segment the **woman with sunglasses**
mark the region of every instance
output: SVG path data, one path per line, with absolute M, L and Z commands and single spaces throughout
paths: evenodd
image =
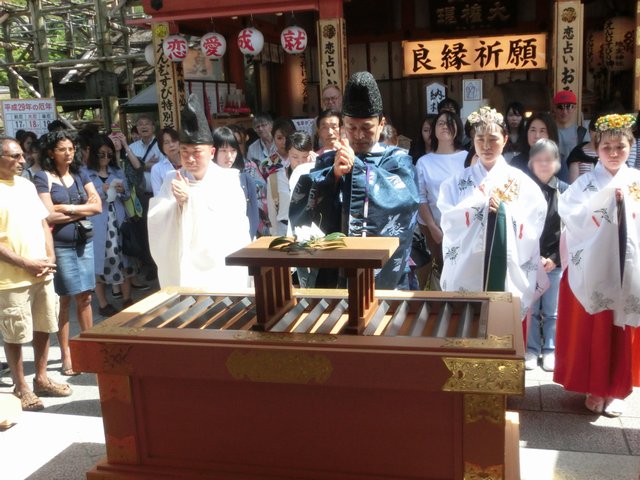
M 120 285 L 123 297 L 123 308 L 128 307 L 133 303 L 131 297 L 131 277 L 135 274 L 134 265 L 122 251 L 122 243 L 119 229 L 126 219 L 125 201 L 129 198 L 130 192 L 123 172 L 118 166 L 115 147 L 111 139 L 105 135 L 98 135 L 90 145 L 87 167 L 87 173 L 102 201 L 102 212 L 89 218 L 93 225 L 94 263 L 96 282 L 95 292 L 99 303 L 99 314 L 106 317 L 112 316 L 118 311 L 115 307 L 108 303 L 105 292 L 105 285 Z
M 34 182 L 41 200 L 50 213 L 46 220 L 52 227 L 52 233 L 56 258 L 57 270 L 54 276 L 54 288 L 60 299 L 59 326 L 58 337 L 62 359 L 61 374 L 69 376 L 77 374 L 73 371 L 69 346 L 69 311 L 72 297 L 76 304 L 76 314 L 82 331 L 91 328 L 93 323 L 91 300 L 91 292 L 95 287 L 93 243 L 85 218 L 102 212 L 101 200 L 93 184 L 81 166 L 80 152 L 77 148 L 77 137 L 74 132 L 67 130 L 48 132 L 42 143 L 42 170 L 34 175 Z

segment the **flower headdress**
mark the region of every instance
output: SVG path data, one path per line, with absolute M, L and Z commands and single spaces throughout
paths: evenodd
M 611 114 L 609 115 L 603 116 L 597 119 L 595 126 L 597 132 L 603 132 L 615 130 L 619 130 L 632 128 L 635 125 L 636 121 L 634 116 L 630 114 Z
M 475 111 L 468 116 L 468 120 L 471 125 L 475 127 L 480 124 L 486 124 L 495 123 L 499 125 L 502 125 L 504 121 L 503 115 L 492 108 L 488 106 L 482 106 L 479 110 Z

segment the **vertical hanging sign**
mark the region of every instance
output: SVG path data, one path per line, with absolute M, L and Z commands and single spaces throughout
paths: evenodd
M 346 34 L 345 21 L 341 18 L 334 18 L 332 19 L 325 19 L 318 20 L 318 43 L 320 63 L 320 87 L 321 89 L 330 84 L 336 85 L 342 91 L 346 82 L 347 73 Z
M 164 55 L 163 48 L 163 40 L 169 36 L 169 28 L 168 23 L 162 22 L 153 24 L 152 30 L 155 60 L 156 82 L 160 128 L 169 127 L 179 129 L 179 113 L 181 109 L 186 103 L 186 96 L 182 62 L 176 63 L 171 61 Z
M 435 82 L 427 85 L 426 88 L 426 110 L 427 114 L 438 114 L 438 106 L 440 102 L 446 98 L 446 87 L 443 85 Z
M 555 47 L 554 58 L 555 65 L 554 74 L 554 91 L 570 90 L 576 94 L 578 100 L 577 109 L 581 112 L 583 51 L 583 7 L 580 1 L 556 1 L 554 43 Z

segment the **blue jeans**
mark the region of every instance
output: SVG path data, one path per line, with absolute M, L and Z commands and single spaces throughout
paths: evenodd
M 537 355 L 544 353 L 553 352 L 555 349 L 555 340 L 558 303 L 559 285 L 562 274 L 562 267 L 559 267 L 548 273 L 550 284 L 549 289 L 543 294 L 541 298 L 532 305 L 531 323 L 527 336 L 527 351 Z

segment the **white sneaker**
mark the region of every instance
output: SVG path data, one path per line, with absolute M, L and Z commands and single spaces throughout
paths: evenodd
M 538 365 L 538 356 L 535 354 L 530 352 L 526 352 L 525 355 L 525 370 L 531 370 L 535 369 Z
M 555 353 L 553 352 L 549 352 L 547 353 L 543 353 L 542 366 L 543 370 L 547 371 L 548 372 L 553 372 L 555 368 Z

